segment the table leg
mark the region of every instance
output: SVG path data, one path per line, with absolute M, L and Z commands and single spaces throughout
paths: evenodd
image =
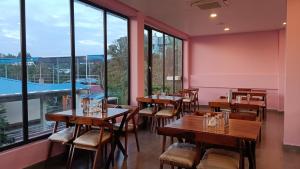
M 249 141 L 245 142 L 248 144 L 246 145 L 248 157 L 249 163 L 249 169 L 256 169 L 256 155 L 255 157 L 256 142 L 254 141 Z
M 115 149 L 118 145 L 118 147 L 121 151 L 123 153 L 124 157 L 127 157 L 127 153 L 124 148 L 120 140 L 121 132 L 122 134 L 123 129 L 127 116 L 127 114 L 124 114 L 121 123 L 117 131 L 114 132 L 113 140 L 111 144 L 112 144 L 112 148 L 108 159 L 106 164 L 105 168 L 109 168 L 110 163 L 113 161 Z

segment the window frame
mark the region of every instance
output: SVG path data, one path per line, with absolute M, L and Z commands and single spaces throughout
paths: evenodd
M 174 42 L 173 45 L 173 60 L 174 58 L 173 67 L 173 87 L 172 91 L 174 94 L 175 90 L 175 79 L 174 81 L 175 73 L 175 65 L 176 67 L 175 58 L 175 43 L 176 39 L 180 40 L 182 44 L 181 46 L 182 50 L 181 61 L 182 67 L 181 76 L 182 89 L 184 84 L 183 82 L 184 66 L 184 40 L 181 38 L 175 35 L 170 34 L 160 30 L 154 27 L 150 26 L 146 24 L 143 29 L 148 31 L 148 70 L 147 68 L 148 71 L 146 72 L 148 76 L 148 95 L 151 95 L 152 93 L 152 71 L 150 74 L 149 71 L 149 67 L 150 65 L 152 69 L 152 32 L 155 31 L 163 34 L 163 77 L 163 90 L 165 93 L 165 54 L 165 37 L 166 35 L 172 37 Z
M 131 41 L 130 36 L 130 18 L 127 16 L 113 10 L 104 7 L 88 0 L 69 0 L 70 20 L 70 35 L 71 67 L 71 81 L 72 85 L 71 90 L 72 99 L 71 101 L 72 109 L 76 110 L 76 64 L 75 41 L 75 28 L 74 5 L 75 1 L 83 3 L 104 11 L 104 47 L 105 69 L 105 97 L 107 97 L 107 35 L 107 13 L 110 13 L 119 17 L 123 19 L 127 20 L 128 52 L 128 105 L 130 102 L 130 91 L 131 93 L 130 85 L 131 63 L 130 65 L 131 57 L 131 50 L 130 45 Z M 17 142 L 1 147 L 0 148 L 0 152 L 13 148 L 21 146 L 49 137 L 51 134 L 51 132 L 33 138 L 29 138 L 28 105 L 28 98 L 27 71 L 27 62 L 26 55 L 27 51 L 26 40 L 26 0 L 19 0 L 20 24 L 20 48 L 21 58 L 22 90 L 22 94 L 21 98 L 22 104 L 23 141 Z

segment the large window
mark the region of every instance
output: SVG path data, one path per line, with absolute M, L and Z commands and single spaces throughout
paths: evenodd
M 26 0 L 26 25 L 27 47 L 27 75 L 28 81 L 27 85 L 28 95 L 28 105 L 29 137 L 34 137 L 39 136 L 52 129 L 51 121 L 49 122 L 44 119 L 45 113 L 58 112 L 67 109 L 67 105 L 64 105 L 64 99 L 71 95 L 71 89 L 70 78 L 71 66 L 70 39 L 69 32 L 70 28 L 69 5 L 69 0 L 38 0 Z
M 168 35 L 165 35 L 165 64 L 164 68 L 165 76 L 165 87 L 164 91 L 168 93 L 173 93 L 173 85 L 174 67 L 174 38 Z
M 22 106 L 21 97 L 22 90 L 21 77 L 22 73 L 21 69 L 20 50 L 20 29 L 19 31 L 20 16 L 19 11 L 14 9 L 19 9 L 19 0 L 0 0 L 0 9 L 1 13 L 0 18 L 0 147 L 6 146 L 23 140 L 22 117 Z
M 156 94 L 162 92 L 163 92 L 164 82 L 164 76 L 163 72 L 164 66 L 164 35 L 161 33 L 156 31 L 152 31 L 152 73 L 151 71 L 152 79 L 152 93 Z
M 81 109 L 80 99 L 87 98 L 98 101 L 107 96 L 110 101 L 127 105 L 129 96 L 129 70 L 128 21 L 127 17 L 118 15 L 92 4 L 87 4 L 79 0 L 72 1 L 68 0 L 0 0 L 0 41 L 0 151 L 18 145 L 30 142 L 37 139 L 46 137 L 51 131 L 53 123 L 45 120 L 45 114 L 69 110 L 75 107 Z
M 128 104 L 128 94 L 129 96 L 128 85 L 129 81 L 128 76 L 129 72 L 128 61 L 128 23 L 127 19 L 122 18 L 114 14 L 108 13 L 107 16 L 107 78 L 108 92 L 109 100 L 114 101 L 121 104 Z
M 183 88 L 183 70 L 183 47 L 182 40 L 175 38 L 175 69 L 174 82 L 175 86 L 174 88 L 175 92 L 177 92 Z
M 164 92 L 165 93 L 175 93 L 182 89 L 182 76 L 183 54 L 182 50 L 183 48 L 183 44 L 182 40 L 175 37 L 158 31 L 148 26 L 145 26 L 144 33 L 144 46 L 145 54 L 144 58 L 145 66 L 144 73 L 145 71 L 145 94 L 156 94 Z
M 88 97 L 95 102 L 99 101 L 104 97 L 105 93 L 105 69 L 104 46 L 104 11 L 100 9 L 91 6 L 75 0 L 74 8 L 75 26 L 75 32 L 76 66 L 76 81 L 79 83 L 76 83 L 76 88 L 80 93 L 77 98 L 77 107 L 81 106 L 80 100 L 84 97 Z M 82 88 L 82 83 L 90 88 L 89 92 L 80 89 Z

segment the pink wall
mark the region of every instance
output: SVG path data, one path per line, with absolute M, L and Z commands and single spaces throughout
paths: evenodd
M 136 105 L 136 98 L 144 95 L 144 43 L 144 18 L 142 14 L 138 13 L 137 17 L 131 17 L 130 20 L 130 27 L 131 45 L 130 43 L 131 49 L 131 57 L 130 61 L 131 67 L 131 80 L 130 78 L 131 83 L 130 90 L 131 88 L 130 96 L 131 100 L 130 101 L 131 105 Z
M 187 39 L 188 35 L 152 18 L 145 16 L 141 13 L 134 9 L 116 0 L 89 0 L 92 2 L 99 5 L 118 12 L 129 17 L 130 19 L 130 32 L 131 44 L 130 42 L 131 50 L 131 68 L 130 72 L 131 80 L 131 104 L 136 104 L 135 100 L 137 96 L 142 96 L 144 89 L 144 62 L 143 42 L 144 44 L 143 35 L 143 31 L 145 23 L 155 27 L 161 31 L 168 32 L 177 36 L 183 39 Z M 27 167 L 34 164 L 42 161 L 46 159 L 46 155 L 49 141 L 45 140 L 40 141 L 3 152 L 0 153 L 0 168 L 18 169 Z M 63 148 L 58 146 L 54 153 L 54 155 L 61 153 L 63 150 Z M 188 57 L 188 53 L 184 53 L 184 57 Z
M 285 91 L 284 108 L 285 112 L 284 121 L 284 144 L 300 146 L 300 106 L 299 102 L 300 90 L 300 44 L 300 24 L 299 20 L 300 16 L 300 0 L 288 0 L 287 3 L 288 12 L 287 15 L 287 21 L 286 44 L 285 70 Z
M 0 168 L 7 169 L 19 169 L 30 166 L 39 162 L 46 160 L 48 149 L 49 142 L 46 140 L 42 140 L 44 141 L 40 141 L 36 142 L 23 146 L 13 149 L 6 151 L 0 153 Z M 63 152 L 63 147 L 58 144 L 55 144 L 54 149 L 53 147 L 52 156 L 57 155 Z
M 268 90 L 268 108 L 275 109 L 280 109 L 279 104 L 279 69 L 281 62 L 279 62 L 279 31 L 267 31 L 265 32 L 259 32 L 234 34 L 211 36 L 195 37 L 191 38 L 191 45 L 190 54 L 191 58 L 189 59 L 190 67 L 190 87 L 200 87 L 199 97 L 201 104 L 208 104 L 209 101 L 227 93 L 229 88 L 237 88 L 241 87 L 248 88 L 263 88 Z

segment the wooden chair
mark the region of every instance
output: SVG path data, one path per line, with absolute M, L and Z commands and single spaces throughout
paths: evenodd
M 129 115 L 127 116 L 123 130 L 123 131 L 125 138 L 125 150 L 127 154 L 128 140 L 128 133 L 134 133 L 136 142 L 136 144 L 138 152 L 140 151 L 139 143 L 138 138 L 138 130 L 137 132 L 138 124 L 138 111 L 139 113 L 138 107 L 134 106 L 124 105 L 118 105 L 118 109 L 119 108 L 129 109 L 130 111 Z M 114 124 L 114 130 L 118 130 L 121 124 L 122 123 L 118 122 Z
M 251 92 L 253 90 L 249 88 L 239 88 L 236 90 L 244 92 Z
M 244 157 L 245 145 L 243 140 L 232 137 L 225 135 L 220 136 L 220 135 L 209 133 L 200 133 L 198 134 L 197 134 L 195 139 L 198 146 L 199 148 L 200 146 L 202 150 L 205 150 L 205 145 L 223 146 L 222 147 L 224 148 L 220 149 L 213 148 L 206 150 L 206 151 L 199 164 L 196 169 L 207 169 L 211 168 L 226 169 L 244 169 L 245 167 L 245 161 Z
M 259 121 L 261 121 L 261 117 L 260 108 L 258 105 L 247 104 L 238 103 L 234 104 L 236 110 L 234 111 L 241 113 L 250 113 L 255 114 L 258 118 Z
M 200 106 L 199 101 L 199 88 L 191 88 L 193 89 L 189 89 L 194 95 L 194 101 L 193 99 L 194 105 L 194 106 L 198 107 L 197 108 L 198 111 Z
M 154 103 L 156 106 L 157 111 L 155 115 L 155 126 L 158 127 L 159 127 L 161 123 L 163 127 L 169 120 L 174 120 L 174 117 L 179 117 L 179 115 L 181 103 L 177 103 L 173 101 L 169 100 L 160 99 L 156 99 L 155 98 Z
M 186 112 L 190 112 L 188 113 L 192 112 L 192 108 L 193 108 L 195 112 L 195 94 L 189 90 L 188 89 L 184 89 L 180 91 L 179 92 L 183 98 L 183 111 L 186 110 L 188 111 Z
M 95 154 L 93 162 L 93 169 L 99 168 L 97 167 L 97 163 L 99 160 L 102 152 L 103 146 L 111 142 L 113 137 L 113 126 L 112 124 L 105 121 L 92 119 L 90 118 L 79 118 L 74 120 L 77 122 L 75 123 L 81 126 L 85 124 L 91 126 L 98 127 L 87 131 L 81 135 L 79 137 L 79 130 L 77 131 L 76 136 L 78 136 L 73 142 L 73 147 L 71 151 L 70 169 L 72 167 L 72 163 L 75 149 L 82 149 L 86 150 L 95 151 Z
M 153 128 L 154 130 L 154 116 L 156 112 L 156 108 L 155 108 L 153 100 L 150 98 L 139 97 L 136 99 L 138 103 L 139 112 L 138 110 L 139 117 L 145 118 L 147 124 L 148 120 L 150 123 L 150 130 L 151 132 Z
M 48 150 L 47 157 L 45 165 L 47 165 L 47 162 L 48 160 L 51 156 L 54 143 L 58 143 L 63 145 L 67 145 L 70 146 L 70 150 L 72 149 L 72 143 L 75 137 L 75 127 L 71 127 L 69 124 L 69 118 L 65 116 L 56 116 L 55 119 L 46 119 L 55 121 L 54 127 L 52 133 L 48 138 L 49 142 L 50 141 Z M 60 131 L 58 131 L 58 127 L 60 122 L 66 123 L 66 128 Z M 69 159 L 68 157 L 67 166 L 69 166 Z M 71 151 L 69 151 L 69 155 L 70 157 L 70 153 Z
M 175 137 L 178 139 L 178 143 L 173 143 L 166 149 L 168 150 L 165 149 L 166 145 L 166 137 L 164 134 L 163 138 L 162 149 L 162 153 L 159 158 L 160 162 L 160 169 L 163 169 L 164 164 L 166 164 L 171 165 L 172 169 L 175 165 L 179 168 L 184 168 L 191 169 L 195 168 L 195 160 L 197 152 L 196 149 L 196 145 L 188 142 L 190 140 L 194 140 L 194 135 L 190 133 L 182 133 L 174 132 L 170 130 L 169 134 L 172 138 Z M 185 142 L 182 142 L 184 138 Z

